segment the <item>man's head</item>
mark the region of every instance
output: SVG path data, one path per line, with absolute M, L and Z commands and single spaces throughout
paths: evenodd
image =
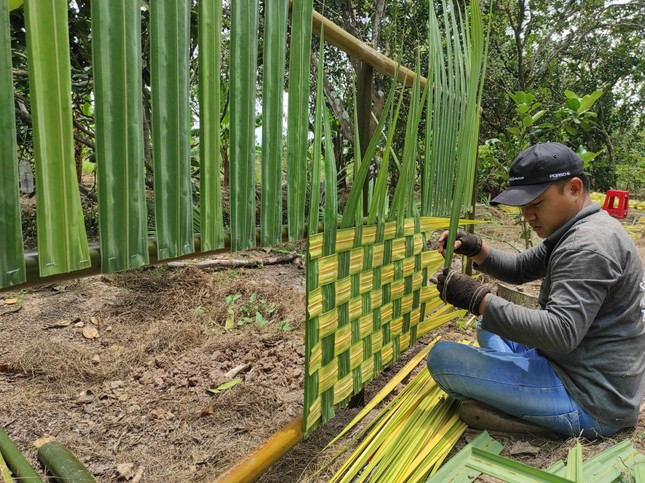
M 586 184 L 586 178 L 583 161 L 574 151 L 562 144 L 550 142 L 537 144 L 525 150 L 517 156 L 510 167 L 509 176 L 509 185 L 504 191 L 491 201 L 492 204 L 504 204 L 514 206 L 521 206 L 529 203 L 545 192 L 548 187 L 555 182 L 570 179 L 574 177 L 581 177 Z
M 524 218 L 541 238 L 547 238 L 590 202 L 588 194 L 589 182 L 584 172 L 583 163 L 579 156 L 569 148 L 559 143 L 543 143 L 534 146 L 522 152 L 512 163 L 509 176 L 509 187 L 491 202 L 495 204 L 504 204 L 521 207 Z

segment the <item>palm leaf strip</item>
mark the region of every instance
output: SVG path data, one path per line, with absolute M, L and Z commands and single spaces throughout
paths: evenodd
M 36 167 L 38 262 L 41 277 L 86 268 L 91 265 L 75 166 L 72 118 L 70 65 L 67 14 L 67 3 L 54 0 L 32 0 L 25 3 L 25 25 L 27 32 L 27 54 L 29 70 L 30 97 L 33 117 L 34 153 Z
M 155 223 L 157 242 L 157 259 L 166 259 L 194 253 L 192 186 L 191 182 L 190 151 L 189 68 L 190 0 L 159 0 L 150 3 L 152 125 L 155 207 Z
M 231 83 L 230 96 L 230 139 L 230 162 L 231 184 L 230 188 L 231 210 L 231 247 L 233 251 L 255 247 L 255 108 L 258 40 L 259 4 L 258 0 L 239 0 L 231 3 L 231 50 L 230 73 Z
M 224 246 L 224 236 L 220 173 L 221 167 L 220 90 L 222 11 L 222 0 L 200 0 L 199 5 L 198 27 L 199 97 L 200 131 L 200 219 L 201 251 L 210 251 Z
M 261 241 L 263 245 L 273 245 L 282 242 L 282 144 L 283 102 L 288 12 L 289 4 L 288 0 L 275 0 L 265 3 L 263 91 L 262 125 L 262 185 L 261 208 Z
M 24 282 L 26 277 L 23 246 L 18 183 L 18 168 L 16 152 L 16 135 L 12 72 L 11 43 L 9 24 L 8 2 L 2 1 L 0 5 L 0 206 L 3 214 L 0 218 L 0 244 L 3 248 L 0 252 L 0 288 L 6 287 Z
M 102 272 L 113 272 L 145 265 L 149 262 L 147 236 L 147 209 L 145 193 L 145 178 L 142 106 L 141 45 L 141 10 L 139 1 L 111 2 L 92 0 L 92 39 L 94 82 L 98 197 L 101 267 Z
M 309 409 L 318 397 L 319 378 L 317 373 L 310 372 L 310 361 L 313 348 L 319 341 L 319 323 L 318 314 L 312 314 L 310 310 L 312 301 L 310 296 L 318 286 L 318 260 L 311 257 L 312 249 L 311 245 L 312 237 L 319 232 L 320 183 L 322 130 L 324 103 L 323 83 L 324 75 L 324 33 L 322 29 L 319 41 L 319 50 L 315 116 L 314 121 L 314 139 L 311 176 L 311 191 L 308 222 L 306 283 L 307 297 L 307 316 L 305 328 L 305 373 L 311 375 L 305 378 L 304 407 Z M 309 435 L 311 430 L 307 431 L 306 422 L 305 423 L 305 438 Z
M 304 222 L 306 191 L 306 184 L 308 117 L 310 61 L 312 29 L 313 0 L 294 0 L 292 7 L 291 38 L 289 63 L 287 153 L 287 207 L 289 240 L 298 240 L 304 237 Z

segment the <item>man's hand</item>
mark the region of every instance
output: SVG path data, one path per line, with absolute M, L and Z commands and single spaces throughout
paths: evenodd
M 449 268 L 445 268 L 442 273 L 437 276 L 438 281 L 437 286 L 441 299 L 445 302 L 460 308 L 466 309 L 475 315 L 481 315 L 479 310 L 484 297 L 491 292 L 489 288 L 474 280 L 468 276 L 455 271 Z
M 469 257 L 473 257 L 479 254 L 482 249 L 482 239 L 476 235 L 468 233 L 462 230 L 458 230 L 454 245 L 455 253 Z M 445 258 L 446 249 L 445 245 L 448 238 L 449 231 L 445 230 L 441 235 L 438 241 L 438 250 Z

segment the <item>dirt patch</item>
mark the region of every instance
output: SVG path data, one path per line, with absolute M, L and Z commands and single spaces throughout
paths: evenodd
M 140 470 L 144 481 L 210 481 L 302 412 L 302 391 L 304 358 L 305 273 L 301 258 L 289 264 L 224 270 L 158 267 L 96 277 L 0 295 L 0 424 L 37 468 L 33 443 L 40 438 L 52 435 L 69 447 L 100 481 L 128 481 Z M 312 477 L 328 456 L 319 454 L 323 447 L 355 414 L 357 409 L 347 409 L 292 450 L 261 478 L 263 482 L 327 481 L 330 469 Z M 495 435 L 505 446 L 504 454 L 537 467 L 544 467 L 565 456 L 573 441 L 559 438 Z M 491 244 L 500 248 L 522 250 L 524 242 L 512 214 L 482 206 L 479 216 L 491 222 L 477 229 Z M 464 339 L 470 333 L 463 325 L 451 324 L 427 336 L 366 389 L 367 400 L 424 344 L 436 335 L 455 340 Z M 642 416 L 638 427 L 609 439 L 584 445 L 586 458 L 623 439 L 630 437 L 637 448 L 645 452 L 645 420 Z M 277 255 L 260 249 L 228 256 L 262 260 Z M 645 258 L 644 224 L 631 223 L 641 255 Z M 236 378 L 240 383 L 215 395 L 207 391 Z M 468 430 L 456 449 L 480 432 Z

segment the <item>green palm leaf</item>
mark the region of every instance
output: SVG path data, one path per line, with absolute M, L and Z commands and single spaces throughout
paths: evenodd
M 221 166 L 220 119 L 220 84 L 221 54 L 222 0 L 199 0 L 199 25 L 198 29 L 199 55 L 199 95 L 200 117 L 200 217 L 201 251 L 213 250 L 224 246 L 224 236 L 220 173 Z
M 256 230 L 255 213 L 255 103 L 257 60 L 258 0 L 235 0 L 231 5 L 231 83 L 230 96 L 231 116 L 230 133 L 231 143 L 230 162 L 231 184 L 230 190 L 231 206 L 231 249 L 235 251 L 254 247 Z
M 55 0 L 28 0 L 25 5 L 29 71 L 30 98 L 33 116 L 34 148 L 36 171 L 39 266 L 41 277 L 86 268 L 91 265 L 75 169 L 72 122 L 70 65 L 67 20 L 67 3 Z
M 145 194 L 145 171 L 144 162 L 141 77 L 141 19 L 139 1 L 111 2 L 92 0 L 93 63 L 95 88 L 96 146 L 101 265 L 102 272 L 112 272 L 148 264 L 147 227 L 147 210 Z
M 156 229 L 158 252 L 158 259 L 172 258 L 194 252 L 192 221 L 193 210 L 190 171 L 190 129 L 191 123 L 189 107 L 189 62 L 190 0 L 156 0 L 150 3 L 152 110 L 152 127 Z
M 307 175 L 307 152 L 309 85 L 312 26 L 313 0 L 294 0 L 292 7 L 291 36 L 289 66 L 289 84 L 287 148 L 287 204 L 289 240 L 297 240 L 303 238 Z
M 9 25 L 9 16 L 6 2 L 0 2 L 0 206 L 4 212 L 0 218 L 0 244 L 3 248 L 0 252 L 0 288 L 6 287 L 23 282 L 26 276 L 23 249 L 18 186 L 17 182 L 18 176 L 16 151 L 15 120 L 12 73 L 11 43 Z
M 282 240 L 282 149 L 283 101 L 288 12 L 289 0 L 273 0 L 265 4 L 263 95 L 262 164 L 262 197 L 261 220 L 261 240 L 263 245 L 279 244 Z

